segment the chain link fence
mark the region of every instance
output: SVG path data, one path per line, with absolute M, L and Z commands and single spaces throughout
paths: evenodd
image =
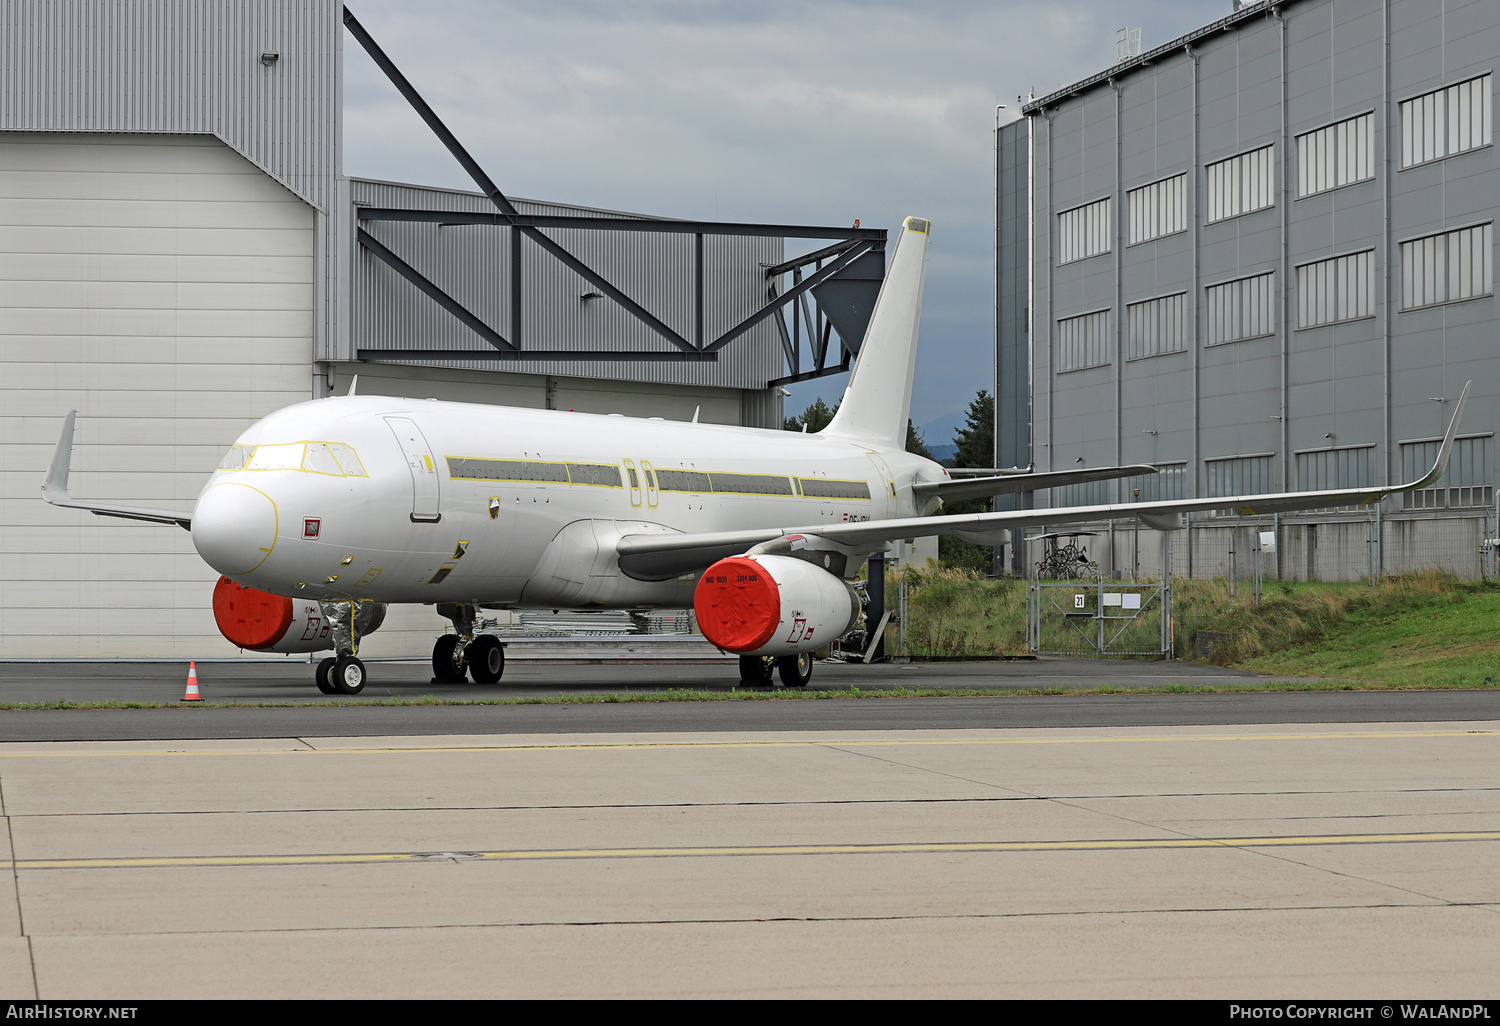
M 1169 558 L 1172 577 L 1245 581 L 1255 578 L 1306 581 L 1348 582 L 1441 568 L 1464 579 L 1499 580 L 1496 518 L 1493 509 L 1409 516 L 1398 514 L 1377 518 L 1366 512 L 1320 517 L 1207 517 L 1189 520 L 1186 528 L 1172 533 Z M 1165 533 L 1126 523 L 1085 525 L 1076 529 L 1079 541 L 1088 543 L 1089 558 L 1097 563 L 1101 577 L 1118 580 L 1150 580 L 1162 576 Z M 1035 568 L 1058 543 L 1061 532 L 1026 539 L 1029 576 L 1037 576 Z

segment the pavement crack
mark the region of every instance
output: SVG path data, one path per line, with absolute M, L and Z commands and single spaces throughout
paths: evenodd
M 0 815 L 4 815 L 17 916 L 17 921 L 19 936 L 26 941 L 27 953 L 33 988 L 33 997 L 39 997 L 39 989 L 37 979 L 36 961 L 31 938 L 26 932 L 24 911 L 22 904 L 19 875 L 17 864 L 12 817 L 4 814 L 5 805 L 3 779 L 0 779 Z
M 465 929 L 585 928 L 700 925 L 860 923 L 903 922 L 985 921 L 1052 918 L 1133 917 L 1168 915 L 1277 914 L 1291 912 L 1356 912 L 1403 909 L 1454 909 L 1473 908 L 1481 911 L 1500 912 L 1492 902 L 1444 903 L 1390 901 L 1338 904 L 1229 905 L 1210 907 L 1107 908 L 1066 910 L 859 915 L 785 915 L 621 919 L 546 919 L 513 921 L 443 922 L 412 924 L 338 925 L 177 930 L 115 931 L 104 933 L 82 931 L 65 935 L 72 937 L 240 936 L 245 935 L 339 933 L 357 931 L 390 932 Z
M 1047 800 L 1044 796 L 1023 791 L 990 782 L 967 777 L 949 772 L 912 764 L 886 757 L 879 756 L 863 750 L 853 750 L 834 744 L 826 744 L 822 747 L 846 754 L 857 755 L 889 765 L 912 769 L 919 772 L 938 775 L 988 788 L 1007 792 L 1013 796 L 1033 800 Z M 992 801 L 996 799 L 978 799 L 984 801 Z

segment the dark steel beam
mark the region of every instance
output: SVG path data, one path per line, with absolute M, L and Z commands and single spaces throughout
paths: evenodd
M 732 328 L 706 347 L 707 351 L 715 352 L 729 343 L 806 291 L 832 277 L 859 257 L 874 248 L 874 244 L 866 240 L 857 243 L 836 260 L 802 281 Z
M 360 227 L 356 232 L 359 243 L 481 337 L 498 351 L 518 352 L 518 348 L 502 336 L 451 296 L 390 250 Z
M 845 362 L 834 366 L 816 370 L 793 374 L 770 380 L 767 384 L 771 387 L 781 386 L 819 378 L 849 371 L 851 365 L 846 354 Z
M 462 360 L 491 361 L 534 361 L 538 360 L 569 361 L 589 360 L 594 361 L 671 362 L 717 362 L 718 353 L 688 352 L 677 350 L 630 351 L 568 350 L 474 350 L 452 349 L 359 349 L 356 358 L 361 361 Z
M 839 242 L 809 254 L 791 259 L 779 264 L 767 268 L 765 272 L 767 277 L 773 277 L 838 255 L 848 249 L 852 242 Z M 885 242 L 885 231 L 879 231 L 879 237 L 866 241 Z
M 669 342 L 680 349 L 697 351 L 691 343 L 537 228 L 519 224 L 519 211 L 503 194 L 348 9 L 344 8 L 344 23 L 408 102 L 496 207 L 505 215 L 505 223 L 510 224 L 597 288 Z
M 431 223 L 446 225 L 486 224 L 542 228 L 661 233 L 846 240 L 817 253 L 798 258 L 784 266 L 783 270 L 830 255 L 851 241 L 886 242 L 889 234 L 883 229 L 859 229 L 818 226 L 699 221 L 675 219 L 549 215 L 479 211 L 435 210 L 378 207 L 356 207 L 356 216 L 362 220 L 386 220 Z

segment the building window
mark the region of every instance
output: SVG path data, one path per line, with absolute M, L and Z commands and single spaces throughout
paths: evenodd
M 1490 435 L 1456 438 L 1447 471 L 1434 487 L 1402 494 L 1402 508 L 1412 510 L 1475 507 L 1487 508 L 1493 505 L 1494 497 L 1490 458 Z M 1416 480 L 1430 469 L 1437 456 L 1442 439 L 1401 443 L 1402 481 Z
M 1373 316 L 1375 311 L 1374 252 L 1368 251 L 1297 266 L 1298 308 L 1298 328 L 1304 328 Z
M 1299 490 L 1326 490 L 1371 487 L 1374 482 L 1372 459 L 1376 448 L 1372 445 L 1365 445 L 1304 451 L 1296 454 L 1296 469 Z
M 1127 340 L 1127 359 L 1135 359 L 1185 350 L 1184 309 L 1185 294 L 1178 294 L 1126 305 Z
M 1210 223 L 1273 206 L 1275 201 L 1274 184 L 1273 146 L 1267 146 L 1207 166 L 1207 219 Z
M 1402 128 L 1402 167 L 1406 168 L 1491 144 L 1492 140 L 1491 109 L 1491 75 L 1485 75 L 1400 102 Z
M 1187 194 L 1187 174 L 1183 173 L 1127 192 L 1128 225 L 1128 243 L 1134 244 L 1186 230 L 1187 224 L 1186 204 Z
M 1373 113 L 1368 113 L 1296 137 L 1299 169 L 1298 196 L 1304 197 L 1374 177 L 1374 152 Z
M 1109 310 L 1058 320 L 1057 325 L 1057 371 L 1064 372 L 1109 364 Z
M 1493 292 L 1492 225 L 1483 224 L 1401 243 L 1402 271 L 1402 309 L 1406 310 L 1489 295 Z
M 1157 468 L 1158 473 L 1130 478 L 1127 484 L 1129 501 L 1142 502 L 1175 501 L 1186 498 L 1187 466 L 1185 462 L 1152 465 Z
M 1103 505 L 1110 503 L 1110 488 L 1114 482 L 1107 480 L 1087 482 L 1052 488 L 1052 504 L 1053 508 Z
M 1111 200 L 1107 197 L 1097 201 L 1059 214 L 1059 254 L 1058 263 L 1062 264 L 1111 251 L 1110 210 Z
M 1206 292 L 1207 329 L 1204 336 L 1207 345 L 1230 342 L 1273 334 L 1276 328 L 1274 271 L 1254 276 L 1207 287 Z
M 1229 497 L 1271 493 L 1274 468 L 1274 453 L 1205 460 L 1205 465 L 1209 497 Z

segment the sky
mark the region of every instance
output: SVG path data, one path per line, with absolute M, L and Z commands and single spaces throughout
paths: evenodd
M 1114 64 L 1118 28 L 1138 28 L 1144 51 L 1231 13 L 1233 0 L 924 0 L 422 0 L 346 0 L 348 6 L 507 195 L 680 218 L 885 227 L 894 231 L 908 214 L 933 219 L 912 416 L 929 445 L 949 443 L 977 389 L 993 386 L 993 128 L 1019 116 L 1018 95 L 1045 93 Z M 464 188 L 473 184 L 351 37 L 345 37 L 345 172 L 353 176 Z M 790 415 L 820 396 L 831 404 L 841 397 L 847 375 L 794 385 L 785 406 Z

